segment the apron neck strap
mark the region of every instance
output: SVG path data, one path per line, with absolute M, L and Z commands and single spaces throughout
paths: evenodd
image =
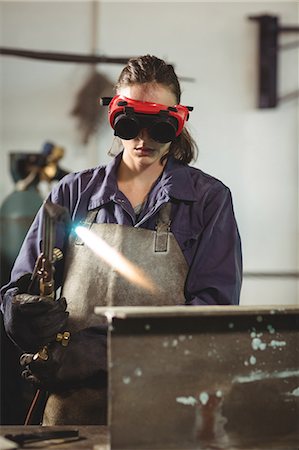
M 168 202 L 163 204 L 159 212 L 159 213 L 156 225 L 156 230 L 163 230 L 168 229 L 170 228 L 171 220 L 170 218 L 171 214 L 171 204 L 172 203 Z M 92 210 L 88 211 L 86 218 L 81 223 L 82 226 L 84 226 L 89 229 L 95 221 L 99 208 L 97 208 Z
M 171 211 L 171 203 L 167 202 L 162 205 L 160 209 L 156 225 L 155 234 L 155 252 L 166 252 L 168 247 L 168 234 L 170 230 L 171 218 L 170 219 Z M 98 208 L 88 211 L 86 218 L 80 224 L 89 230 L 95 221 L 99 208 Z M 77 236 L 75 243 L 77 245 L 84 245 L 83 241 Z
M 168 248 L 168 235 L 170 231 L 171 219 L 170 217 L 171 213 L 171 204 L 172 203 L 168 202 L 163 204 L 160 210 L 156 226 L 155 240 L 155 244 L 154 246 L 155 252 L 167 252 Z
M 99 208 L 95 209 L 88 211 L 86 218 L 80 222 L 80 225 L 88 229 L 90 229 L 95 220 L 96 216 L 98 212 Z M 78 235 L 75 240 L 75 244 L 78 245 L 84 245 L 84 242 Z

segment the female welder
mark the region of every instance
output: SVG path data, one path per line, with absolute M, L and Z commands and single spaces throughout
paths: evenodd
M 240 239 L 234 215 L 230 190 L 220 181 L 196 168 L 187 165 L 195 158 L 196 146 L 185 125 L 191 109 L 180 104 L 181 92 L 179 83 L 173 67 L 157 57 L 147 55 L 130 60 L 121 73 L 116 88 L 116 97 L 102 101 L 108 105 L 108 117 L 117 139 L 122 143 L 122 151 L 107 165 L 67 175 L 53 190 L 49 197 L 50 201 L 68 209 L 73 224 L 80 224 L 121 252 L 152 280 L 157 289 L 147 291 L 127 281 L 99 259 L 73 232 L 69 234 L 64 226 L 58 227 L 55 246 L 64 250 L 66 258 L 56 263 L 55 279 L 56 289 L 63 285 L 62 296 L 56 301 L 37 295 L 28 295 L 28 285 L 35 262 L 40 252 L 42 210 L 37 216 L 27 236 L 13 269 L 10 284 L 2 289 L 2 306 L 7 334 L 26 353 L 21 359 L 27 379 L 48 392 L 49 396 L 44 413 L 43 424 L 97 424 L 106 422 L 106 332 L 93 313 L 94 305 L 216 305 L 239 304 L 242 268 Z M 69 344 L 65 347 L 55 341 L 57 334 L 66 330 L 71 332 Z M 45 344 L 48 348 L 48 359 L 44 361 L 32 356 Z

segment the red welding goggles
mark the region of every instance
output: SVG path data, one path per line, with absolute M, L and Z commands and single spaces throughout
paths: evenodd
M 111 127 L 114 129 L 114 134 L 122 139 L 127 140 L 133 139 L 137 137 L 142 128 L 146 128 L 151 138 L 160 143 L 165 143 L 173 141 L 176 137 L 180 135 L 183 129 L 185 123 L 189 117 L 189 111 L 193 111 L 193 107 L 180 105 L 171 106 L 167 106 L 155 103 L 138 101 L 124 96 L 117 95 L 113 97 L 105 97 L 101 98 L 101 105 L 109 105 L 108 116 Z

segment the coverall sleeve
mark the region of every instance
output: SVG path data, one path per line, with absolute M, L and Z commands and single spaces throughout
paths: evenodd
M 185 289 L 186 304 L 195 305 L 235 305 L 239 303 L 240 292 L 242 280 L 242 262 L 241 243 L 233 209 L 231 194 L 227 187 L 223 187 L 210 194 L 209 194 L 202 212 L 202 217 L 203 227 L 197 239 L 195 252 L 190 266 L 186 282 Z

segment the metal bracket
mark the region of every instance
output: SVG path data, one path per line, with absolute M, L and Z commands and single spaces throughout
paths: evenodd
M 249 20 L 257 21 L 259 26 L 259 95 L 258 106 L 260 109 L 267 108 L 272 108 L 277 106 L 279 101 L 288 100 L 299 96 L 299 90 L 287 94 L 281 97 L 278 96 L 277 87 L 278 60 L 279 50 L 291 49 L 298 46 L 299 42 L 295 42 L 291 45 L 279 46 L 278 38 L 280 33 L 299 33 L 299 26 L 280 26 L 278 16 L 266 15 L 260 15 L 258 16 L 250 16 Z

